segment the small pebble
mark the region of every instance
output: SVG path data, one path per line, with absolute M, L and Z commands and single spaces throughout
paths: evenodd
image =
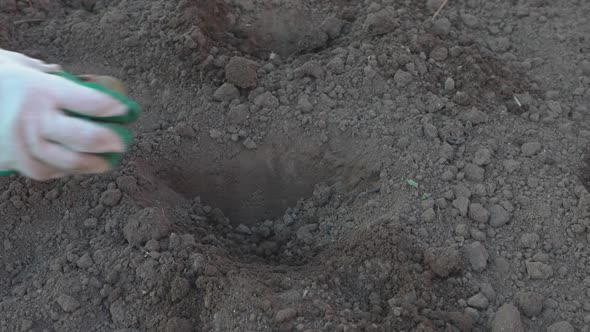
M 152 251 L 156 252 L 160 250 L 160 246 L 159 241 L 158 241 L 154 239 L 150 239 L 145 245 L 145 249 L 148 251 Z
M 182 299 L 187 296 L 190 291 L 191 286 L 188 280 L 184 278 L 180 277 L 175 277 L 172 281 L 170 287 L 170 294 L 172 301 L 178 301 Z
M 473 270 L 477 272 L 481 272 L 485 270 L 487 266 L 487 262 L 489 258 L 489 255 L 486 249 L 481 243 L 476 241 L 470 244 L 464 246 L 462 250 L 464 255 L 469 262 Z
M 98 222 L 97 218 L 89 218 L 85 220 L 84 220 L 83 224 L 85 228 L 96 228 Z
M 466 216 L 468 212 L 469 204 L 469 199 L 465 197 L 459 197 L 453 201 L 452 204 L 455 208 L 457 208 L 462 216 Z
M 504 225 L 510 221 L 511 217 L 510 213 L 501 205 L 494 205 L 489 208 L 490 217 L 489 218 L 489 225 L 496 228 L 501 226 Z
M 451 30 L 452 25 L 449 19 L 445 18 L 439 18 L 433 22 L 432 29 L 433 33 L 440 36 L 444 36 L 449 34 Z
M 444 85 L 445 90 L 450 91 L 455 89 L 455 82 L 453 78 L 450 77 L 446 79 Z
M 275 316 L 275 322 L 278 323 L 284 323 L 292 320 L 297 316 L 297 312 L 296 309 L 292 308 L 286 308 L 288 309 L 283 309 L 277 312 Z
M 527 261 L 526 263 L 525 261 L 526 269 L 528 274 L 531 279 L 547 279 L 553 276 L 554 272 L 551 266 L 543 263 L 537 262 L 531 262 Z
M 521 236 L 519 243 L 520 247 L 528 249 L 535 249 L 540 238 L 537 234 L 533 233 L 526 233 Z
M 246 149 L 252 150 L 257 148 L 257 144 L 250 138 L 247 138 L 243 143 L 244 147 L 246 147 Z
M 211 129 L 209 132 L 209 136 L 213 139 L 217 139 L 221 137 L 224 134 L 219 130 L 215 129 Z
M 228 82 L 242 88 L 249 89 L 257 87 L 257 63 L 251 60 L 241 57 L 236 56 L 231 58 L 225 68 L 225 75 Z
M 521 146 L 521 151 L 523 155 L 527 157 L 531 157 L 538 153 L 541 149 L 542 147 L 540 143 L 538 142 L 528 142 L 530 143 L 526 143 Z
M 105 191 L 101 196 L 100 200 L 102 204 L 108 206 L 113 207 L 119 204 L 120 201 L 122 197 L 122 192 L 118 189 L 113 189 Z
M 477 203 L 473 203 L 469 205 L 469 209 L 468 214 L 471 219 L 477 222 L 482 224 L 487 223 L 490 217 L 490 212 L 481 205 L 482 204 Z
M 490 150 L 486 148 L 483 148 L 476 151 L 473 161 L 476 165 L 482 166 L 486 165 L 490 163 L 492 158 L 491 159 L 492 155 Z
M 491 332 L 524 332 L 524 328 L 522 322 L 519 310 L 512 303 L 507 303 L 500 307 L 496 313 L 492 321 L 491 326 Z
M 248 226 L 241 224 L 236 228 L 236 232 L 248 235 L 252 234 L 252 232 L 251 230 Z
M 433 221 L 436 220 L 436 213 L 433 208 L 430 208 L 425 211 L 424 211 L 422 215 L 422 219 L 424 222 L 428 222 L 428 223 Z
M 565 321 L 561 321 L 553 324 L 548 327 L 547 332 L 573 332 L 575 331 L 573 327 L 569 322 Z
M 90 268 L 94 263 L 92 260 L 92 259 L 88 253 L 86 253 L 79 259 L 78 260 L 76 263 L 79 268 L 84 269 Z
M 458 250 L 454 247 L 445 247 L 441 248 L 431 248 L 427 249 L 424 255 L 424 259 L 426 263 L 437 276 L 445 278 L 451 274 L 462 270 L 462 263 L 461 256 Z
M 412 82 L 413 79 L 411 74 L 401 69 L 400 69 L 395 73 L 394 78 L 394 80 L 399 87 L 404 87 L 408 85 Z
M 56 300 L 64 312 L 68 313 L 72 313 L 80 307 L 80 303 L 74 298 L 73 297 L 66 294 L 62 294 Z
M 494 301 L 496 297 L 496 293 L 491 284 L 489 283 L 483 282 L 485 283 L 481 283 L 480 288 L 481 291 L 486 297 L 489 301 Z
M 524 315 L 528 317 L 534 317 L 539 315 L 543 309 L 543 305 L 545 300 L 543 295 L 535 292 L 520 291 L 522 292 L 517 293 L 515 297 L 516 303 Z
M 473 182 L 482 182 L 484 179 L 485 174 L 485 170 L 481 167 L 475 164 L 470 163 L 465 166 L 464 170 L 465 176 L 466 179 Z
M 237 89 L 235 85 L 227 82 L 223 84 L 215 91 L 214 96 L 213 96 L 215 100 L 220 101 L 231 101 L 234 99 L 238 98 L 240 94 L 238 89 Z
M 488 307 L 489 303 L 488 299 L 486 298 L 484 294 L 480 293 L 479 293 L 469 298 L 467 302 L 469 306 L 479 309 L 485 309 Z
M 482 242 L 486 240 L 486 233 L 474 228 L 473 227 L 470 231 L 470 234 L 471 236 L 474 240 Z

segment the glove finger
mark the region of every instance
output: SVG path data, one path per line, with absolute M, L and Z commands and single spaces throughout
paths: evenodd
M 28 161 L 19 169 L 18 173 L 28 178 L 38 181 L 46 181 L 61 178 L 67 176 L 68 174 L 62 170 L 50 166 L 31 157 L 29 161 Z
M 37 148 L 33 151 L 35 157 L 43 161 L 51 166 L 62 170 L 66 173 L 73 174 L 100 173 L 105 172 L 111 169 L 111 165 L 103 158 L 96 155 L 75 152 L 57 144 L 41 140 L 36 145 Z
M 105 93 L 86 87 L 62 77 L 55 75 L 44 75 L 43 79 L 46 80 L 46 86 L 51 87 L 51 91 L 57 103 L 56 108 L 65 109 L 88 116 L 95 117 L 108 117 L 124 115 L 128 112 L 128 107 L 113 97 Z
M 39 134 L 46 140 L 61 144 L 73 151 L 84 153 L 103 153 L 112 152 L 121 153 L 126 151 L 126 145 L 122 138 L 115 132 L 104 126 L 99 125 L 87 120 L 67 116 L 61 112 L 57 111 L 49 111 L 45 112 L 41 112 L 42 116 L 39 125 Z
M 5 50 L 1 50 L 0 54 L 4 58 L 10 61 L 27 67 L 45 72 L 52 72 L 61 70 L 61 66 L 54 64 L 48 64 L 38 59 L 32 58 L 21 53 L 14 52 Z
M 55 64 L 49 64 L 42 62 L 40 62 L 36 64 L 38 70 L 48 73 L 59 71 L 63 70 L 61 69 L 63 68 L 59 65 Z
M 20 62 L 24 65 L 34 69 L 45 72 L 53 72 L 62 70 L 61 66 L 56 64 L 49 64 L 37 59 L 31 58 L 24 55 L 22 55 Z
M 68 174 L 63 170 L 58 168 L 50 165 L 34 157 L 30 152 L 27 142 L 22 142 L 25 144 L 21 149 L 21 154 L 18 168 L 17 172 L 28 178 L 39 181 L 45 181 L 60 178 L 65 176 Z
M 41 161 L 51 167 L 59 170 L 65 173 L 98 173 L 106 171 L 110 169 L 109 163 L 104 159 L 98 156 L 90 154 L 80 153 L 71 150 L 63 146 L 46 140 L 40 135 L 40 123 L 36 122 L 26 128 L 25 137 L 28 150 L 33 158 Z

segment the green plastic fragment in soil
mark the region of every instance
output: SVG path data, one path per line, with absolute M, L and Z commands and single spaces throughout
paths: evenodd
M 417 189 L 418 187 L 417 181 L 416 183 L 415 181 L 411 179 L 407 179 L 406 182 L 408 185 L 412 187 Z

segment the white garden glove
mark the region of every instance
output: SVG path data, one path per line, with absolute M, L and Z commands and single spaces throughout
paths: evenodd
M 126 150 L 125 142 L 114 132 L 94 122 L 66 115 L 62 110 L 67 109 L 85 115 L 96 117 L 118 116 L 127 112 L 126 106 L 111 96 L 75 83 L 65 78 L 48 73 L 62 70 L 59 66 L 47 64 L 18 53 L 0 50 L 0 170 L 15 171 L 34 180 L 48 180 L 75 174 L 84 174 L 105 172 L 111 168 L 109 162 L 94 153 L 120 153 Z

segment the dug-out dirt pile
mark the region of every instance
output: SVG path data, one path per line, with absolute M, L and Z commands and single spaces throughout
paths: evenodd
M 16 177 L 0 179 L 0 331 L 558 331 L 590 331 L 589 227 L 590 201 L 586 152 L 590 137 L 588 107 L 590 100 L 590 4 L 584 1 L 452 1 L 432 20 L 442 1 L 203 1 L 197 0 L 165 1 L 8 1 L 0 1 L 0 46 L 63 64 L 69 72 L 107 74 L 122 78 L 145 111 L 135 127 L 136 143 L 120 168 L 101 176 L 78 176 L 43 184 Z

